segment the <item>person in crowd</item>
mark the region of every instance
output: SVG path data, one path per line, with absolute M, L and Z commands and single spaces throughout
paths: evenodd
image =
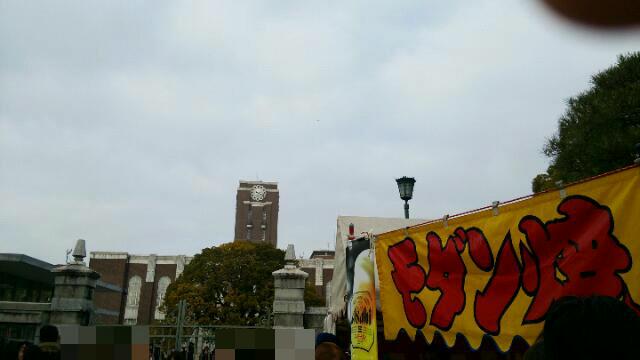
M 316 360 L 334 360 L 332 359 L 345 360 L 344 352 L 338 344 L 338 340 L 336 336 L 330 333 L 321 333 L 316 336 L 315 357 Z
M 18 360 L 23 360 L 40 359 L 40 349 L 35 345 L 29 342 L 24 342 L 19 345 L 17 357 Z
M 612 297 L 600 296 L 588 297 L 565 297 L 555 302 L 547 313 L 541 340 L 533 349 L 537 354 L 532 354 L 530 358 L 537 359 L 541 353 L 546 360 L 572 359 L 614 359 L 623 360 L 640 359 L 640 347 L 638 343 L 640 336 L 640 316 L 626 304 Z
M 208 346 L 204 346 L 204 347 L 200 355 L 200 360 L 210 360 L 211 358 L 210 352 Z
M 58 330 L 56 326 L 50 325 L 45 325 L 40 328 L 39 338 L 40 342 L 39 347 L 41 351 L 41 359 L 52 360 L 58 360 L 61 358 L 59 341 L 60 339 Z
M 538 338 L 535 343 L 531 345 L 529 349 L 525 352 L 523 359 L 524 360 L 543 360 L 544 358 L 544 345 L 542 340 L 542 336 L 538 337 Z
M 8 339 L 0 333 L 0 358 L 9 358 L 8 354 L 10 346 L 10 343 L 7 341 Z
M 185 355 L 183 352 L 179 352 L 175 350 L 173 350 L 169 355 L 168 359 L 171 360 L 185 360 Z
M 187 350 L 187 360 L 194 360 L 195 354 L 195 345 L 193 342 L 189 342 Z

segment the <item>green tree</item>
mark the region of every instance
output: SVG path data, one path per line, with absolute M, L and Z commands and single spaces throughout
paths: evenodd
M 543 152 L 551 161 L 546 173 L 537 175 L 532 181 L 532 190 L 537 192 L 552 188 L 557 180 L 568 183 L 626 166 L 631 164 L 635 158 L 635 144 L 640 142 L 640 52 L 619 56 L 617 64 L 593 76 L 590 89 L 568 100 L 568 110 L 559 120 L 557 132 L 544 144 Z
M 304 295 L 305 306 L 309 307 L 310 306 L 325 306 L 325 300 L 317 294 L 315 286 L 307 280 L 305 288 Z
M 263 324 L 267 321 L 272 308 L 274 293 L 272 272 L 284 267 L 284 252 L 268 244 L 259 244 L 241 241 L 204 249 L 186 266 L 181 276 L 167 288 L 164 304 L 168 322 L 173 320 L 178 301 L 184 299 L 188 301 L 187 320 L 198 324 L 229 325 L 245 325 L 249 326 Z

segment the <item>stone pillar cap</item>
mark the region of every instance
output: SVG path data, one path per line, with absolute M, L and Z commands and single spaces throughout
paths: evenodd
M 292 268 L 286 267 L 273 272 L 272 271 L 272 275 L 275 277 L 283 277 L 298 278 L 302 278 L 306 279 L 309 275 L 306 272 L 301 270 L 294 267 Z
M 84 263 L 84 259 L 86 256 L 86 249 L 85 240 L 81 239 L 78 239 L 75 246 L 74 250 L 72 254 L 75 263 Z
M 285 261 L 288 262 L 294 261 L 296 260 L 295 255 L 294 245 L 293 244 L 289 244 L 287 247 L 285 254 Z

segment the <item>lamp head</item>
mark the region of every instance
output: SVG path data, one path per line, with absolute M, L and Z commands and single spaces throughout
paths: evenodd
M 412 199 L 414 185 L 416 181 L 414 178 L 403 176 L 402 178 L 396 179 L 399 191 L 400 197 L 403 200 L 407 201 Z

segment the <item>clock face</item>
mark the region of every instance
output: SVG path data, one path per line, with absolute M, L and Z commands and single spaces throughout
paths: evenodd
M 255 201 L 263 201 L 266 196 L 266 189 L 261 185 L 254 185 L 252 189 L 251 190 L 251 199 Z

